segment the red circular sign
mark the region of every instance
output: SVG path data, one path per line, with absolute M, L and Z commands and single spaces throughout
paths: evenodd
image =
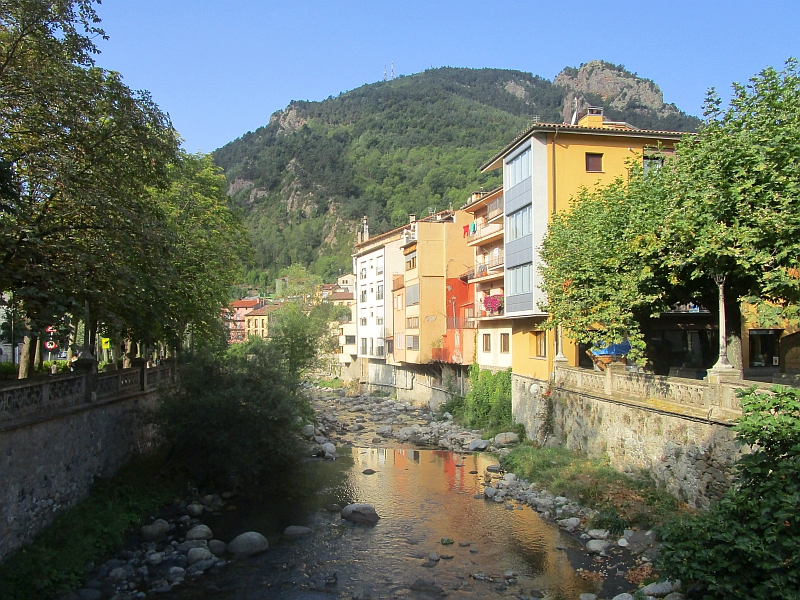
M 47 327 L 46 327 L 45 331 L 48 333 L 55 333 L 58 331 L 56 326 L 52 325 Z
M 49 341 L 45 341 L 44 345 L 47 350 L 52 350 L 56 349 L 57 345 L 58 344 L 54 341 L 48 340 Z

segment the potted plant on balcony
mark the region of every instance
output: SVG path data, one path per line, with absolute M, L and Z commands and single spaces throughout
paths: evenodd
M 483 302 L 485 310 L 489 313 L 494 315 L 497 314 L 502 314 L 504 306 L 504 296 L 501 294 L 497 294 L 484 297 Z

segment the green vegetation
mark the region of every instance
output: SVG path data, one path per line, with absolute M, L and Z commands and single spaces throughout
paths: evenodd
M 776 387 L 768 394 L 751 389 L 741 396 L 743 415 L 735 426 L 738 439 L 753 448 L 751 453 L 743 455 L 737 464 L 738 480 L 722 500 L 705 513 L 668 523 L 661 532 L 663 546 L 660 555 L 660 565 L 667 574 L 687 582 L 697 582 L 702 590 L 702 597 L 710 599 L 739 598 L 795 600 L 800 597 L 800 470 L 800 390 Z
M 659 524 L 674 515 L 680 504 L 672 495 L 657 488 L 647 474 L 626 475 L 611 467 L 605 459 L 588 457 L 584 454 L 561 447 L 543 448 L 530 444 L 524 444 L 513 449 L 509 455 L 501 459 L 503 466 L 518 476 L 533 482 L 555 494 L 563 495 L 599 510 L 592 524 L 616 533 L 621 529 L 635 525 L 648 528 Z
M 339 389 L 344 387 L 344 382 L 337 377 L 331 379 L 327 379 L 323 378 L 316 381 L 315 383 L 318 387 L 325 388 Z
M 451 413 L 455 421 L 464 426 L 483 430 L 486 437 L 502 432 L 514 431 L 524 435 L 524 427 L 513 423 L 511 412 L 511 370 L 494 372 L 480 369 L 477 365 L 472 365 L 469 372 L 470 376 L 469 390 L 465 396 L 453 395 L 450 400 L 442 404 L 439 410 L 440 414 Z
M 548 122 L 562 122 L 561 109 L 568 90 L 540 77 L 515 70 L 440 68 L 386 82 L 370 84 L 321 102 L 293 102 L 266 125 L 213 152 L 215 161 L 225 169 L 234 199 L 243 209 L 256 252 L 255 264 L 242 275 L 254 287 L 270 286 L 280 268 L 299 262 L 328 281 L 342 269 L 349 272 L 351 247 L 358 219 L 367 214 L 372 235 L 406 223 L 410 212 L 419 215 L 464 203 L 473 190 L 495 188 L 501 181 L 500 173 L 480 174 L 479 167 L 529 125 L 534 116 Z M 623 119 L 640 126 L 660 125 L 654 111 L 640 108 L 622 113 Z M 697 128 L 698 120 L 682 115 L 668 127 L 688 131 Z
M 617 343 L 627 336 L 633 346 L 631 357 L 644 362 L 643 330 L 650 316 L 676 304 L 694 303 L 714 309 L 724 286 L 726 317 L 731 337 L 740 337 L 740 301 L 745 298 L 757 308 L 754 315 L 764 327 L 774 327 L 785 318 L 799 323 L 800 273 L 797 258 L 800 250 L 800 172 L 796 167 L 800 154 L 800 78 L 797 61 L 790 60 L 783 71 L 767 68 L 745 86 L 735 85 L 730 107 L 723 111 L 718 97 L 711 93 L 706 103 L 707 118 L 698 134 L 680 142 L 676 157 L 646 171 L 633 165 L 627 185 L 621 181 L 579 196 L 571 212 L 556 216 L 543 245 L 543 269 L 550 328 L 562 324 L 580 341 L 591 344 Z
M 60 514 L 51 525 L 36 536 L 32 544 L 15 553 L 0 566 L 0 596 L 6 600 L 41 600 L 51 597 L 58 592 L 73 588 L 81 584 L 86 564 L 102 559 L 122 545 L 132 526 L 140 524 L 145 516 L 155 513 L 181 491 L 177 479 L 164 477 L 159 471 L 161 464 L 159 458 L 148 461 L 137 459 L 109 480 L 97 479 L 88 498 Z

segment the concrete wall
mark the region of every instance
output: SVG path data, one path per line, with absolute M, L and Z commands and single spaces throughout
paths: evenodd
M 647 469 L 658 483 L 693 507 L 706 507 L 725 492 L 731 481 L 731 467 L 742 451 L 734 441 L 734 435 L 729 425 L 667 410 L 663 404 L 644 406 L 604 397 L 600 394 L 559 388 L 550 389 L 547 382 L 512 374 L 512 408 L 514 420 L 524 424 L 528 437 L 546 445 L 557 444 L 595 456 L 608 456 L 611 465 L 621 470 Z
M 144 393 L 116 401 L 112 400 L 65 409 L 40 420 L 17 426 L 13 423 L 4 423 L 0 432 L 0 516 L 0 560 L 33 539 L 35 534 L 52 521 L 59 510 L 72 505 L 86 496 L 95 477 L 112 475 L 133 453 L 147 451 L 153 445 L 153 430 L 141 422 L 138 416 L 144 408 L 151 407 L 157 398 L 157 392 Z

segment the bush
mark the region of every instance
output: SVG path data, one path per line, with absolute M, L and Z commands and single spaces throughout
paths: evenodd
M 10 362 L 0 362 L 0 380 L 16 379 L 18 375 L 18 365 Z
M 470 388 L 466 395 L 463 413 L 463 421 L 466 426 L 494 431 L 506 430 L 514 428 L 511 413 L 511 370 L 495 372 L 480 369 L 477 365 L 471 365 L 470 370 Z
M 661 567 L 669 576 L 699 583 L 704 598 L 799 599 L 800 592 L 800 390 L 777 387 L 769 394 L 761 393 L 752 388 L 741 395 L 743 415 L 735 426 L 738 440 L 753 447 L 753 451 L 743 456 L 737 463 L 738 481 L 719 502 L 706 513 L 668 523 L 661 531 L 663 546 L 660 556 Z
M 241 485 L 251 488 L 282 478 L 295 464 L 299 454 L 297 431 L 303 418 L 311 418 L 313 414 L 306 400 L 300 393 L 296 373 L 286 370 L 287 360 L 296 362 L 302 360 L 297 352 L 287 359 L 283 354 L 285 339 L 280 345 L 251 337 L 246 343 L 235 345 L 221 358 L 199 356 L 181 371 L 181 387 L 165 399 L 155 416 L 161 434 L 169 449 L 169 463 L 188 475 L 199 485 L 225 490 Z

